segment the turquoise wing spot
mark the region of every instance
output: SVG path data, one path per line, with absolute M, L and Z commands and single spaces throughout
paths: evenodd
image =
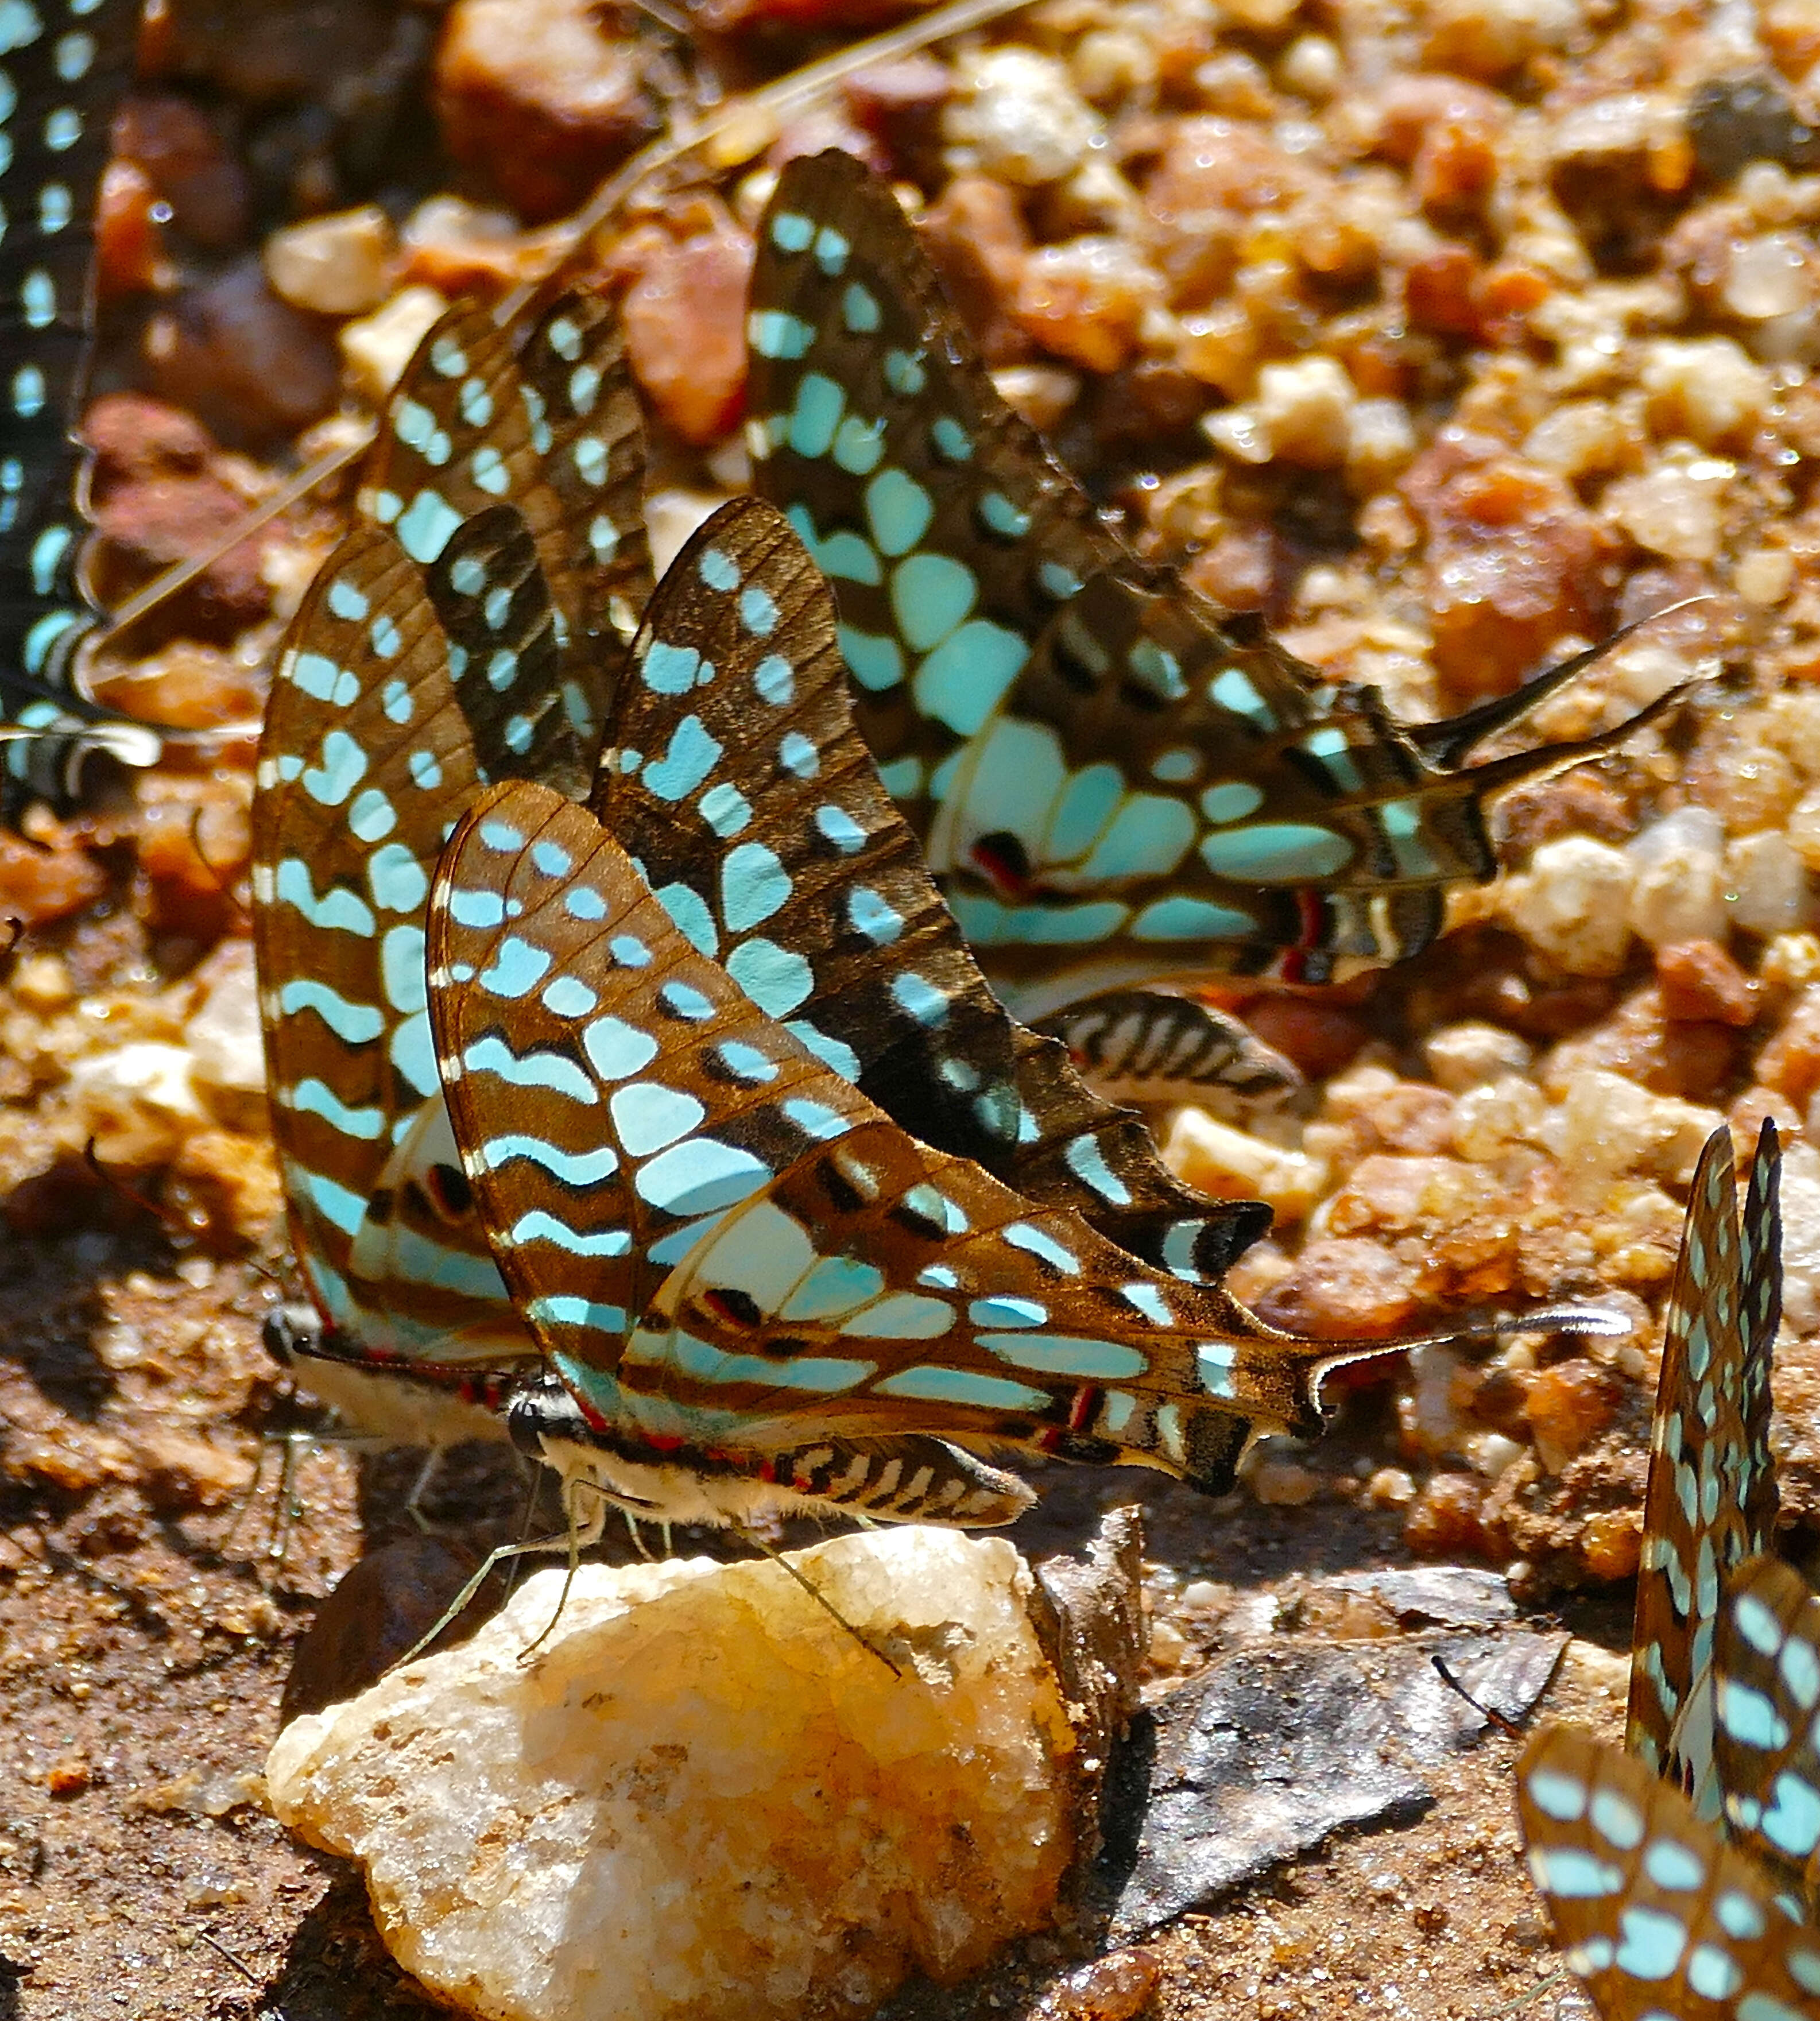
M 977 734 L 997 707 L 1025 664 L 1028 649 L 1021 635 L 982 618 L 961 624 L 922 659 L 912 682 L 912 692 L 923 712 L 965 738 Z
M 1124 800 L 1110 827 L 1080 867 L 1079 876 L 1087 880 L 1112 884 L 1142 876 L 1167 876 L 1174 872 L 1193 847 L 1196 827 L 1191 812 L 1178 800 L 1136 793 Z
M 799 381 L 795 403 L 789 417 L 786 439 L 788 446 L 797 454 L 814 459 L 828 453 L 844 410 L 845 394 L 839 384 L 821 373 L 808 373 Z
M 855 680 L 865 690 L 880 694 L 903 683 L 905 668 L 903 653 L 897 640 L 887 635 L 869 634 L 844 624 L 838 628 L 837 636 L 845 661 Z
M 1316 883 L 1335 875 L 1352 861 L 1355 850 L 1349 839 L 1334 830 L 1298 824 L 1262 823 L 1203 836 L 1199 847 L 1201 857 L 1214 874 L 1244 883 Z
M 831 451 L 832 460 L 839 468 L 857 476 L 868 475 L 876 468 L 883 455 L 886 435 L 885 424 L 882 419 L 867 421 L 850 413 L 843 418 L 835 433 Z
M 423 491 L 397 516 L 393 529 L 404 551 L 420 565 L 427 566 L 438 559 L 462 523 L 460 517 L 439 495 Z
M 1250 915 L 1201 899 L 1178 895 L 1151 902 L 1138 911 L 1129 926 L 1132 938 L 1144 941 L 1174 942 L 1201 940 L 1242 940 L 1258 932 L 1258 923 Z
M 1246 819 L 1263 806 L 1264 795 L 1260 788 L 1249 781 L 1226 781 L 1208 786 L 1201 792 L 1199 807 L 1209 822 L 1221 825 Z
M 814 327 L 800 318 L 777 311 L 755 311 L 748 319 L 748 342 L 760 355 L 776 360 L 799 360 L 806 355 L 814 340 Z
M 947 637 L 970 615 L 978 598 L 979 584 L 974 572 L 964 563 L 945 554 L 912 554 L 891 572 L 890 595 L 899 632 L 909 650 L 924 654 Z
M 934 504 L 927 490 L 900 469 L 890 468 L 880 472 L 866 487 L 863 501 L 873 542 L 881 555 L 894 559 L 908 554 L 921 541 L 934 519 Z

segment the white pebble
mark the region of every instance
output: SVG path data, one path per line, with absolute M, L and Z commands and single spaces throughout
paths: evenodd
M 231 941 L 210 964 L 213 972 L 206 992 L 185 1029 L 196 1080 L 205 1086 L 235 1094 L 256 1094 L 264 1087 L 264 1069 L 257 989 L 250 944 Z
M 1717 558 L 1722 540 L 1722 510 L 1728 489 L 1737 476 L 1736 465 L 1727 460 L 1676 447 L 1670 450 L 1652 469 L 1640 476 L 1618 480 L 1608 487 L 1603 503 L 1612 516 L 1642 547 L 1673 559 L 1705 562 Z
M 1479 1021 L 1467 1021 L 1442 1028 L 1424 1042 L 1423 1054 L 1429 1070 L 1439 1086 L 1453 1093 L 1461 1093 L 1508 1073 L 1523 1073 L 1532 1058 L 1531 1048 L 1520 1037 L 1499 1027 Z
M 1723 827 L 1716 815 L 1705 807 L 1689 807 L 1675 811 L 1644 829 L 1626 846 L 1625 852 L 1633 868 L 1629 915 L 1630 926 L 1640 938 L 1658 948 L 1699 939 L 1721 940 L 1727 926 Z
M 1776 830 L 1767 830 L 1734 839 L 1727 844 L 1725 859 L 1726 880 L 1730 888 L 1732 917 L 1745 930 L 1767 937 L 1800 931 L 1811 923 L 1813 911 L 1805 865 L 1786 836 Z
M 1099 118 L 1075 92 L 1064 66 L 1047 56 L 1014 46 L 992 49 L 963 57 L 958 89 L 945 109 L 942 124 L 952 169 L 986 173 L 1024 187 L 1039 187 L 1061 180 L 1082 166 L 1102 132 Z
M 1570 835 L 1538 848 L 1527 875 L 1509 880 L 1504 908 L 1514 930 L 1558 968 L 1571 974 L 1615 975 L 1623 967 L 1631 936 L 1629 915 L 1633 865 L 1624 851 L 1591 838 Z
M 1715 337 L 1692 341 L 1661 339 L 1646 347 L 1640 374 L 1659 435 L 1683 435 L 1705 446 L 1712 447 L 1747 432 L 1760 421 L 1771 400 L 1769 375 L 1731 338 Z
M 322 315 L 340 317 L 366 314 L 383 302 L 390 282 L 395 246 L 390 220 L 377 206 L 369 205 L 279 228 L 268 240 L 262 256 L 267 277 L 275 292 L 294 306 Z
M 420 340 L 449 305 L 436 291 L 424 286 L 406 287 L 370 315 L 344 325 L 337 334 L 344 361 L 359 390 L 375 406 L 384 402 Z

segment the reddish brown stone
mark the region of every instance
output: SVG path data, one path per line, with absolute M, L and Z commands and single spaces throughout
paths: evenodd
M 1316 172 L 1276 144 L 1261 127 L 1221 118 L 1183 119 L 1171 133 L 1161 161 L 1143 190 L 1152 218 L 1152 257 L 1170 284 L 1171 304 L 1182 310 L 1203 307 L 1225 291 L 1238 266 L 1241 242 L 1261 216 L 1283 216 L 1318 185 Z
M 1425 528 L 1436 670 L 1452 701 L 1468 704 L 1510 691 L 1538 667 L 1556 641 L 1570 631 L 1596 635 L 1606 628 L 1615 593 L 1614 539 L 1561 479 L 1460 428 L 1447 428 L 1410 468 L 1401 489 Z
M 622 308 L 628 353 L 639 384 L 668 425 L 686 442 L 706 446 L 726 432 L 737 420 L 745 380 L 744 312 L 752 254 L 751 238 L 717 206 L 697 206 L 698 228 L 679 236 L 661 230 L 642 235 L 636 277 L 627 292 Z
M 602 31 L 602 16 L 591 0 L 457 0 L 447 16 L 435 65 L 435 91 L 443 143 L 457 162 L 485 177 L 528 222 L 547 220 L 579 206 L 606 173 L 659 129 L 658 115 L 644 88 L 641 46 L 632 36 L 615 38 Z
M 160 199 L 148 177 L 134 164 L 118 159 L 110 163 L 102 184 L 96 216 L 96 282 L 98 298 L 104 302 L 129 294 L 149 292 L 167 283 L 170 272 L 159 216 Z
M 1404 308 L 1411 323 L 1440 334 L 1476 338 L 1482 333 L 1483 319 L 1476 293 L 1482 269 L 1476 257 L 1465 246 L 1447 245 L 1410 264 L 1404 279 Z
M 1261 1314 L 1276 1326 L 1315 1338 L 1376 1338 L 1396 1332 L 1412 1319 L 1418 1307 L 1416 1273 L 1412 1267 L 1375 1240 L 1323 1237 L 1308 1243 L 1290 1271 L 1258 1301 Z
M 1596 1579 L 1613 1581 L 1634 1576 L 1640 1563 L 1643 1523 L 1640 1508 L 1597 1511 L 1586 1517 L 1582 1529 L 1580 1550 L 1587 1571 Z
M 93 1778 L 92 1766 L 85 1755 L 75 1751 L 60 1757 L 46 1772 L 46 1788 L 53 1798 L 67 1799 L 83 1794 L 90 1788 Z
M 1127 363 L 1137 348 L 1145 311 L 1156 297 L 1154 281 L 1146 271 L 1110 242 L 1087 246 L 1077 242 L 1036 250 L 1025 262 L 1014 309 L 1018 322 L 1043 350 L 1097 373 L 1108 373 Z
M 1820 1084 L 1820 985 L 1811 985 L 1800 994 L 1775 1032 L 1757 1056 L 1754 1077 L 1764 1086 L 1781 1094 L 1804 1112 Z
M 1608 1069 L 1649 1089 L 1651 1092 L 1709 1105 L 1734 1080 L 1742 1047 L 1734 1028 L 1714 1021 L 1677 1021 L 1668 1016 L 1662 988 L 1652 984 L 1635 992 L 1596 1028 L 1561 1043 L 1542 1064 L 1542 1077 L 1545 1086 L 1559 1088 L 1574 1072 L 1589 1068 Z
M 1484 86 L 1439 72 L 1411 72 L 1395 76 L 1387 83 L 1378 99 L 1378 128 L 1374 151 L 1403 166 L 1414 164 L 1429 136 L 1437 129 L 1453 126 L 1497 129 L 1504 122 L 1509 102 Z
M 1762 993 L 1760 985 L 1746 975 L 1731 955 L 1715 941 L 1702 940 L 1662 948 L 1657 952 L 1656 970 L 1665 1014 L 1671 1021 L 1708 1021 L 1742 1029 L 1756 1021 Z
M 1485 1484 L 1472 1474 L 1447 1473 L 1434 1475 L 1421 1489 L 1404 1518 L 1404 1539 L 1411 1549 L 1423 1556 L 1447 1558 L 1501 1556 L 1503 1539 L 1498 1528 L 1487 1520 Z
M 155 391 L 166 399 L 195 412 L 221 440 L 253 446 L 291 435 L 334 410 L 340 398 L 340 366 L 335 346 L 322 322 L 286 304 L 271 292 L 257 258 L 249 257 L 187 293 L 148 324 L 144 347 Z
M 1614 1421 L 1624 1397 L 1624 1384 L 1613 1372 L 1582 1356 L 1556 1363 L 1538 1373 L 1530 1386 L 1524 1413 L 1545 1462 L 1554 1471 L 1600 1436 Z
M 1246 1005 L 1244 1020 L 1261 1041 L 1285 1054 L 1310 1080 L 1327 1077 L 1349 1064 L 1370 1036 L 1369 1029 L 1361 1017 L 1344 1007 L 1287 995 L 1258 997 Z
M 0 920 L 18 919 L 27 929 L 75 913 L 99 898 L 107 887 L 107 875 L 91 857 L 60 836 L 43 847 L 5 828 L 0 828 Z
M 1015 319 L 1014 308 L 1029 247 L 1025 224 L 1011 192 L 1001 184 L 981 177 L 956 177 L 926 214 L 922 230 L 923 240 L 946 290 L 988 364 L 1005 364 L 1028 355 L 1030 345 Z
M 115 150 L 140 168 L 171 211 L 173 221 L 187 238 L 213 250 L 230 249 L 246 237 L 249 198 L 244 169 L 225 140 L 220 123 L 191 99 L 172 92 L 144 90 L 128 96 L 115 122 Z

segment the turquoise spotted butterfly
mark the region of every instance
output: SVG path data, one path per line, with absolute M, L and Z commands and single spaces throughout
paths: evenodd
M 493 788 L 463 821 L 439 863 L 431 904 L 429 1010 L 456 1142 L 499 1269 L 551 1373 L 511 1406 L 519 1437 L 579 1489 L 646 1516 L 742 1520 L 762 1507 L 824 1505 L 974 1524 L 1009 1520 L 1031 1493 L 989 1463 L 1001 1453 L 1145 1464 L 1220 1492 L 1254 1431 L 1316 1426 L 1315 1386 L 1323 1368 L 1387 1346 L 1298 1341 L 1262 1325 L 1199 1269 L 1255 1228 L 1181 1193 L 1130 1134 L 1135 1121 L 1084 1094 L 1059 1047 L 1014 1025 L 985 990 L 850 722 L 825 584 L 775 512 L 744 501 L 715 515 L 677 559 L 635 642 L 589 809 L 531 781 Z
M 1068 968 L 1096 987 L 1217 968 L 1323 983 L 1419 952 L 1440 930 L 1447 888 L 1495 870 L 1482 810 L 1487 794 L 1601 753 L 1633 729 L 1469 767 L 1469 753 L 1578 672 L 1583 660 L 1553 669 L 1516 694 L 1444 723 L 1401 723 L 1373 689 L 1331 680 L 1284 653 L 1254 619 L 1221 619 L 1173 573 L 1141 564 L 1101 521 L 1085 494 L 996 392 L 888 185 L 847 155 L 832 151 L 787 164 L 761 223 L 751 293 L 748 432 L 758 490 L 783 509 L 835 586 L 861 726 L 974 947 L 1010 980 Z

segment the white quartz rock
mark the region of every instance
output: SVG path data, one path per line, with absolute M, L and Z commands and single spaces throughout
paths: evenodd
M 1011 1545 L 928 1528 L 843 1537 L 791 1560 L 843 1619 L 897 1664 L 898 1676 L 773 1563 L 693 1560 L 579 1571 L 558 1616 L 562 1574 L 541 1573 L 466 1645 L 400 1668 L 351 1702 L 293 1721 L 273 1749 L 267 1774 L 275 1813 L 306 1839 L 362 1863 L 379 1927 L 395 1956 L 436 1994 L 468 2012 L 504 2021 L 706 2021 L 867 2014 L 913 1970 L 949 1982 L 977 1968 L 1007 1938 L 1053 1923 L 1104 1739 L 1091 1707 L 1067 1702 L 1032 1622 L 1054 1611 Z M 1072 1699 L 1093 1697 L 1067 1655 Z

